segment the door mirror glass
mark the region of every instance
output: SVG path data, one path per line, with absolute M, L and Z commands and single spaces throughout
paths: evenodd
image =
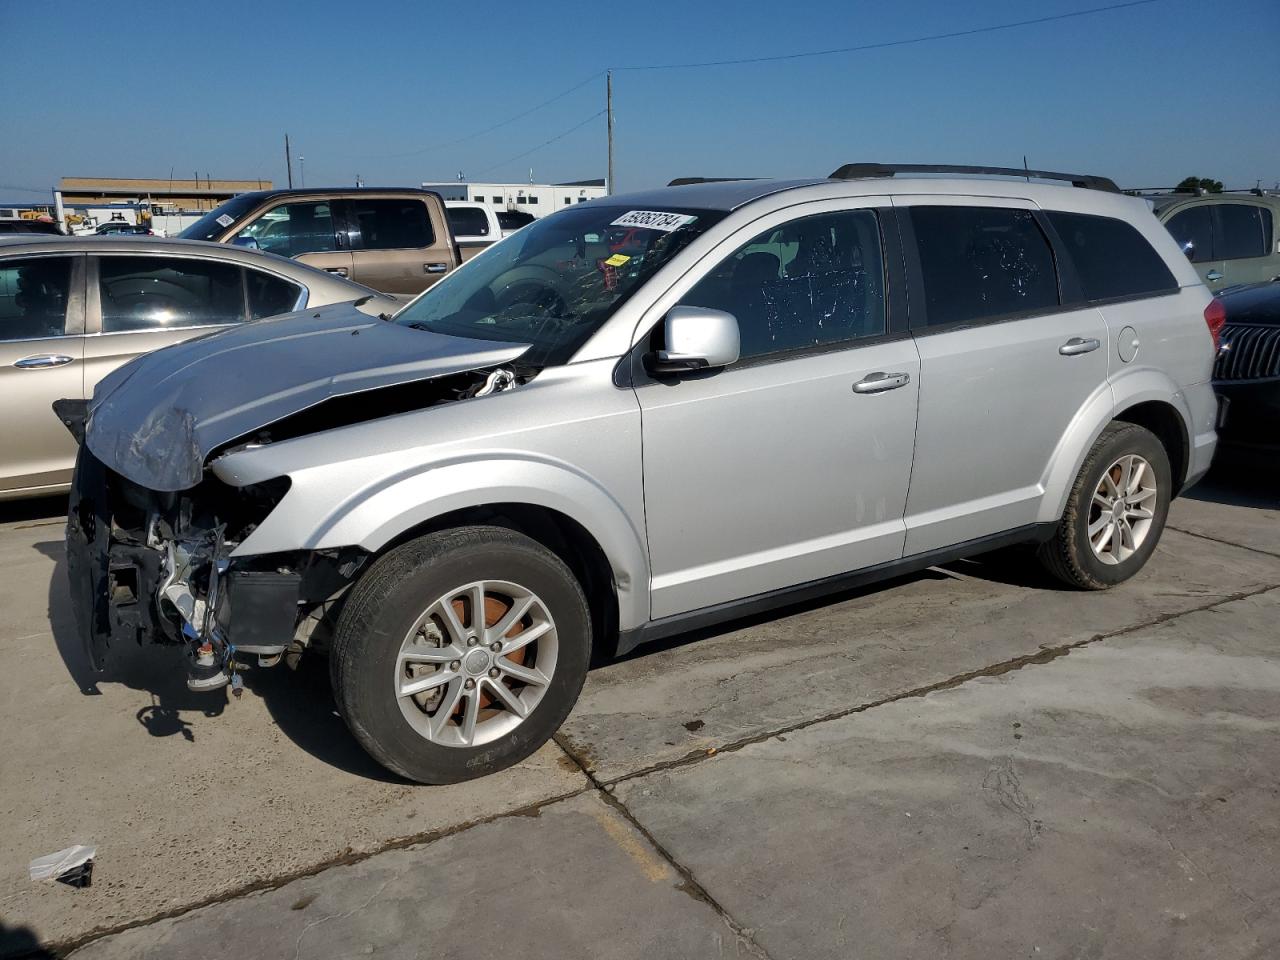
M 1183 241 L 1180 245 L 1182 252 L 1186 255 L 1189 260 L 1195 260 L 1195 241 L 1188 239 Z
M 245 233 L 241 233 L 232 240 L 233 245 L 250 249 L 260 249 L 260 245 L 256 237 L 249 235 Z
M 737 361 L 740 353 L 740 334 L 737 320 L 731 313 L 708 308 L 692 306 L 676 306 L 668 313 L 664 321 L 664 348 L 650 355 L 648 365 L 652 373 L 676 373 L 724 367 Z

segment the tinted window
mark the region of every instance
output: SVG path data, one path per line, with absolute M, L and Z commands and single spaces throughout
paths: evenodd
M 246 284 L 250 318 L 255 319 L 293 311 L 302 291 L 299 286 L 286 280 L 253 270 L 246 270 Z
M 330 201 L 293 202 L 273 208 L 241 230 L 234 239 L 239 242 L 250 240 L 256 242 L 257 248 L 286 257 L 294 257 L 305 253 L 333 251 L 337 249 Z
M 186 239 L 213 240 L 235 222 L 250 212 L 263 198 L 262 194 L 254 193 L 240 195 L 225 202 L 209 212 L 181 232 L 178 236 Z
M 71 259 L 67 257 L 23 258 L 0 263 L 0 341 L 36 339 L 63 335 L 70 287 Z
M 1166 227 L 1192 262 L 1205 262 L 1214 258 L 1213 249 L 1213 233 L 1211 207 L 1204 205 L 1190 208 L 1174 215 L 1166 222 Z
M 1030 210 L 949 206 L 915 206 L 909 207 L 923 272 L 927 318 L 929 326 L 974 322 L 1003 316 L 1051 309 L 1059 305 L 1057 278 L 1051 248 Z
M 99 257 L 99 284 L 103 333 L 235 323 L 244 320 L 244 302 L 240 267 L 229 264 L 187 259 L 139 256 Z
M 534 217 L 526 213 L 514 211 L 498 211 L 496 215 L 498 219 L 500 227 L 504 230 L 516 230 L 534 221 Z
M 1243 204 L 1220 204 L 1215 206 L 1218 214 L 1217 257 L 1221 259 L 1239 259 L 1266 256 L 1271 250 L 1271 218 L 1270 211 L 1260 207 Z
M 358 199 L 351 201 L 352 214 L 360 229 L 364 249 L 413 249 L 431 246 L 434 242 L 434 234 L 430 222 L 427 207 L 420 199 Z
M 495 196 L 491 198 L 493 204 L 497 205 L 503 202 L 501 197 Z
M 732 312 L 739 321 L 742 359 L 884 334 L 886 328 L 883 268 L 878 220 L 872 211 L 850 211 L 803 218 L 758 235 L 715 268 L 682 299 L 682 303 Z
M 1167 265 L 1135 227 L 1121 220 L 1106 217 L 1049 211 L 1047 216 L 1063 242 L 1074 264 L 1085 298 L 1090 301 L 1154 294 L 1177 289 L 1178 285 Z
M 451 229 L 455 236 L 486 236 L 490 233 L 488 219 L 483 210 L 463 207 L 465 208 L 447 208 L 447 214 Z

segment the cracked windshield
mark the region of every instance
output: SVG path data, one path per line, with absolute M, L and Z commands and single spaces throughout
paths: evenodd
M 725 215 L 720 211 L 696 209 L 633 210 L 627 207 L 591 205 L 531 224 L 436 285 L 396 317 L 396 322 L 416 328 L 450 335 L 532 344 L 524 361 L 536 366 L 564 363 L 613 312 L 660 267 Z

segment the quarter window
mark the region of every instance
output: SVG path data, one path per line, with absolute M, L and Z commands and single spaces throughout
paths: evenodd
M 352 214 L 359 226 L 364 249 L 417 249 L 431 246 L 435 240 L 426 205 L 417 199 L 361 199 L 350 201 Z
M 1217 258 L 1227 260 L 1268 256 L 1271 248 L 1272 223 L 1270 211 L 1262 207 L 1235 203 L 1216 204 L 1219 226 Z
M 306 253 L 335 251 L 337 247 L 331 208 L 329 201 L 287 203 L 271 209 L 240 231 L 235 241 L 286 257 L 295 257 Z
M 1108 217 L 1049 211 L 1047 217 L 1063 242 L 1074 265 L 1086 300 L 1097 301 L 1156 294 L 1176 290 L 1178 285 L 1167 265 L 1136 228 L 1124 221 Z
M 99 257 L 99 289 L 103 333 L 108 333 L 236 323 L 245 319 L 243 286 L 240 267 L 212 261 L 139 256 Z
M 951 206 L 914 206 L 909 208 L 923 274 L 927 325 L 932 326 L 975 323 L 1021 314 L 1052 310 L 1060 304 L 1056 272 L 1051 247 L 1030 211 L 1021 209 Z
M 681 303 L 727 311 L 737 318 L 741 332 L 741 359 L 798 351 L 883 334 L 886 330 L 884 269 L 878 221 L 875 212 L 864 210 L 818 215 L 799 219 L 760 234 L 727 258 L 685 295 Z
M 0 342 L 58 337 L 65 334 L 72 262 L 70 257 L 41 257 L 20 259 L 0 264 Z
M 1166 227 L 1192 262 L 1201 263 L 1214 259 L 1213 250 L 1213 229 L 1211 209 L 1207 204 L 1192 207 L 1176 214 L 1167 221 Z
M 280 278 L 254 270 L 246 270 L 246 290 L 248 298 L 250 320 L 285 313 L 294 310 L 302 291 L 300 286 Z

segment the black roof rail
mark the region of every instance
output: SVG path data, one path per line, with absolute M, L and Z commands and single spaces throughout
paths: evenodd
M 891 177 L 897 174 L 956 174 L 1016 177 L 1066 181 L 1080 188 L 1120 193 L 1118 186 L 1109 178 L 1092 175 L 1063 173 L 1031 169 L 959 165 L 851 163 L 840 167 L 830 175 L 830 179 L 845 179 Z
M 728 182 L 732 182 L 757 180 L 762 178 L 744 177 L 680 177 L 669 182 L 667 186 L 676 186 L 696 184 Z

